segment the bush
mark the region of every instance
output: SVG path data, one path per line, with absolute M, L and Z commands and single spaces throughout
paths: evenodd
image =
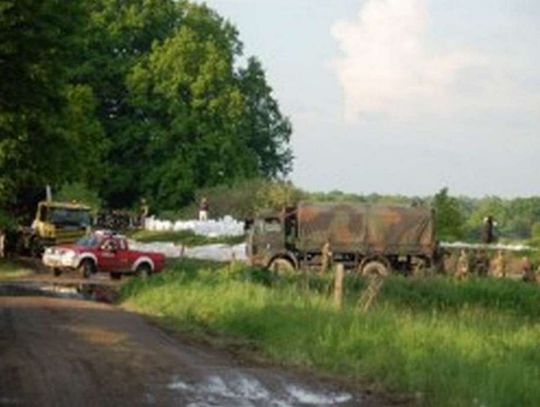
M 198 206 L 203 197 L 207 198 L 210 206 L 210 218 L 218 218 L 229 215 L 237 219 L 244 219 L 252 216 L 261 209 L 272 209 L 279 210 L 285 205 L 294 205 L 304 196 L 303 192 L 288 182 L 281 182 L 258 179 L 238 181 L 233 186 L 223 185 L 200 189 L 195 194 L 194 202 L 178 211 L 164 211 L 159 214 L 160 218 L 169 220 L 186 219 L 192 219 L 198 217 Z
M 78 203 L 84 204 L 90 206 L 95 213 L 100 209 L 101 205 L 101 200 L 96 192 L 88 187 L 82 183 L 78 182 L 72 183 L 67 183 L 63 185 L 57 193 L 54 200 L 57 201 L 70 202 L 75 201 Z

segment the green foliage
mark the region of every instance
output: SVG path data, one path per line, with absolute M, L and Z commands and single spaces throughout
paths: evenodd
M 123 287 L 123 300 L 127 306 L 151 315 L 160 316 L 180 330 L 222 341 L 230 337 L 237 347 L 239 341 L 251 349 L 256 349 L 271 360 L 306 367 L 356 380 L 375 382 L 384 386 L 385 390 L 421 395 L 421 404 L 443 406 L 480 405 L 500 406 L 517 405 L 537 405 L 540 401 L 540 392 L 536 383 L 540 380 L 538 343 L 539 339 L 537 310 L 540 305 L 540 291 L 535 287 L 518 282 L 483 279 L 460 283 L 442 278 L 424 280 L 393 278 L 386 282 L 374 308 L 367 314 L 360 313 L 355 307 L 363 281 L 349 276 L 345 283 L 346 297 L 342 311 L 335 310 L 328 289 L 331 279 L 310 276 L 262 278 L 261 271 L 242 267 L 234 268 L 209 264 L 200 265 L 190 261 L 178 263 L 170 270 L 147 281 L 134 280 Z
M 460 203 L 458 199 L 448 195 L 448 188 L 442 188 L 433 198 L 432 205 L 435 211 L 436 221 L 436 228 L 437 238 L 440 240 L 451 241 L 461 239 L 463 236 L 463 226 L 464 222 L 460 207 Z
M 91 107 L 85 104 L 89 101 L 88 92 L 84 98 L 77 97 L 77 90 L 70 87 L 69 71 L 80 33 L 81 21 L 85 18 L 79 2 L 61 2 L 53 0 L 34 1 L 28 0 L 1 0 L 0 5 L 0 30 L 2 37 L 0 48 L 0 133 L 0 206 L 14 203 L 21 189 L 29 186 L 61 183 L 69 177 L 78 175 L 86 163 L 87 151 L 76 150 L 81 143 L 94 142 L 87 139 L 100 134 L 99 124 L 90 130 L 88 124 L 93 121 Z M 73 164 L 70 172 L 65 170 L 64 159 Z M 81 126 L 87 127 L 80 133 Z
M 275 177 L 289 172 L 292 158 L 288 144 L 291 131 L 290 123 L 283 117 L 268 85 L 261 65 L 253 58 L 247 59 L 243 67 L 242 45 L 235 27 L 206 6 L 185 1 L 165 0 L 100 0 L 89 2 L 10 0 L 0 0 L 0 78 L 0 207 L 21 206 L 17 200 L 23 190 L 76 182 L 88 185 L 114 207 L 130 207 L 144 195 L 155 209 L 175 209 L 190 202 L 196 189 L 254 177 Z
M 0 230 L 12 229 L 16 226 L 16 222 L 15 219 L 6 212 L 1 209 L 0 210 Z
M 229 215 L 237 219 L 243 219 L 251 217 L 262 209 L 269 209 L 280 210 L 285 205 L 293 205 L 306 196 L 304 192 L 293 186 L 290 182 L 265 180 L 260 177 L 248 180 L 240 180 L 231 185 L 221 185 L 199 189 L 195 193 L 195 199 L 188 205 L 175 212 L 162 211 L 159 216 L 165 219 L 174 220 L 183 218 L 187 219 L 197 217 L 199 203 L 204 196 L 210 204 L 210 218 L 220 218 Z
M 0 281 L 4 280 L 15 279 L 23 277 L 28 275 L 32 273 L 32 270 L 29 269 L 9 260 L 0 258 Z
M 67 183 L 62 186 L 55 196 L 55 201 L 65 202 L 69 202 L 76 201 L 76 202 L 90 206 L 95 213 L 100 209 L 102 204 L 101 200 L 98 195 L 95 191 L 90 189 L 85 185 L 79 182 L 75 182 L 73 183 Z
M 242 68 L 239 61 L 242 49 L 235 27 L 205 6 L 183 1 L 149 1 L 129 0 L 120 4 L 112 0 L 99 0 L 88 6 L 90 16 L 84 40 L 85 57 L 75 74 L 78 80 L 91 86 L 99 97 L 99 119 L 110 142 L 107 163 L 109 167 L 107 182 L 100 191 L 112 206 L 128 206 L 144 195 L 152 207 L 161 210 L 180 208 L 191 200 L 195 189 L 258 176 L 270 177 L 289 172 L 292 158 L 287 145 L 291 130 L 288 120 L 283 118 L 267 84 L 261 66 L 253 59 L 248 60 L 246 68 Z
M 537 222 L 532 225 L 531 230 L 531 236 L 530 243 L 534 246 L 540 249 L 540 222 Z

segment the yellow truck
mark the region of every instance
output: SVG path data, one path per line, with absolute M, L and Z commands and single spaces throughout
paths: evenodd
M 18 231 L 17 246 L 18 253 L 28 253 L 32 256 L 37 257 L 41 255 L 46 247 L 55 245 L 75 242 L 81 237 L 90 232 L 92 223 L 91 208 L 85 205 L 74 203 L 65 203 L 49 201 L 42 201 L 38 203 L 35 217 L 30 227 L 20 227 Z

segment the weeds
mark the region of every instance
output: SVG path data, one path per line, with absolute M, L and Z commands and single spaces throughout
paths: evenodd
M 11 279 L 23 277 L 32 273 L 32 271 L 15 263 L 15 262 L 5 259 L 0 259 L 0 280 L 7 279 Z

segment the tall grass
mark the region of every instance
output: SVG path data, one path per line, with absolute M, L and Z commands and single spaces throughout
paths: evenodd
M 0 280 L 13 279 L 23 277 L 28 275 L 33 272 L 29 269 L 20 265 L 15 262 L 8 259 L 4 259 L 0 258 Z
M 284 278 L 272 277 L 260 271 L 241 267 L 233 269 L 207 264 L 202 267 L 191 261 L 180 263 L 173 269 L 146 282 L 134 280 L 124 287 L 123 298 L 127 305 L 149 314 L 160 316 L 175 324 L 179 329 L 203 334 L 240 339 L 248 346 L 254 346 L 269 359 L 313 368 L 375 385 L 382 385 L 386 390 L 419 394 L 419 404 L 455 406 L 471 405 L 502 406 L 540 405 L 540 320 L 536 311 L 540 309 L 540 294 L 536 288 L 512 281 L 473 280 L 459 284 L 443 278 L 420 280 L 393 278 L 386 282 L 376 306 L 367 315 L 357 311 L 355 304 L 363 284 L 361 279 L 348 278 L 345 283 L 347 294 L 343 310 L 336 310 L 328 293 L 331 279 L 303 276 Z

